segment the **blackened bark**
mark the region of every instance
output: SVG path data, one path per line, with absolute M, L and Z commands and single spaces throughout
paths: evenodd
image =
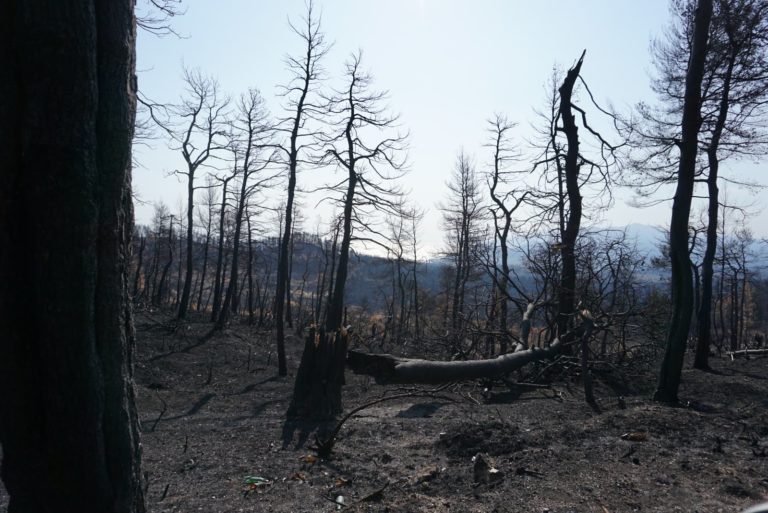
M 178 319 L 185 319 L 188 311 L 189 299 L 191 294 L 193 266 L 193 239 L 194 219 L 193 215 L 194 205 L 194 179 L 195 169 L 189 164 L 187 191 L 187 241 L 186 248 L 187 252 L 186 259 L 186 269 L 183 288 L 179 302 Z M 181 254 L 180 256 L 179 267 L 181 277 Z
M 130 152 L 135 110 L 135 24 L 132 1 L 35 1 L 0 4 L 0 146 L 0 166 L 3 170 L 0 188 L 0 329 L 4 338 L 0 351 L 0 441 L 3 449 L 2 478 L 10 496 L 9 513 L 71 511 L 100 513 L 144 511 L 140 474 L 140 445 L 133 384 L 133 333 L 129 299 L 128 270 L 133 219 L 130 190 Z
M 140 240 L 139 251 L 138 250 L 136 269 L 133 284 L 133 289 L 132 296 L 135 300 L 137 298 L 142 267 L 144 250 L 145 250 L 147 238 L 146 236 L 140 236 Z
M 171 217 L 169 221 L 169 233 L 167 242 L 169 255 L 168 260 L 163 269 L 160 279 L 157 291 L 153 299 L 153 303 L 156 307 L 162 305 L 165 285 L 168 280 L 168 273 L 174 261 L 173 246 L 172 237 L 173 239 L 173 218 Z
M 348 172 L 348 184 L 345 198 L 342 237 L 336 276 L 333 286 L 333 292 L 328 304 L 325 325 L 326 332 L 331 333 L 341 328 L 344 309 L 344 297 L 347 274 L 352 231 L 352 212 L 355 190 L 357 182 L 357 176 L 354 167 L 354 158 L 350 150 L 350 162 Z
M 344 371 L 349 337 L 347 331 L 342 329 L 332 333 L 327 333 L 312 326 L 307 336 L 295 383 L 293 395 L 287 413 L 288 419 L 330 419 L 343 411 L 341 390 L 344 383 Z
M 319 322 L 321 316 L 326 279 L 329 265 L 328 241 L 320 240 L 320 246 L 322 249 L 323 259 L 324 263 L 322 272 L 318 274 L 318 282 L 316 292 L 316 302 L 314 314 L 314 319 L 315 323 Z
M 717 236 L 719 201 L 719 190 L 717 185 L 719 166 L 718 149 L 724 127 L 728 116 L 730 91 L 735 55 L 732 55 L 723 80 L 723 87 L 718 116 L 707 152 L 709 168 L 709 174 L 707 178 L 708 196 L 708 217 L 706 247 L 701 270 L 701 298 L 697 321 L 698 335 L 694 363 L 695 368 L 705 370 L 710 369 L 708 360 L 711 344 L 712 306 L 714 263 L 717 245 Z
M 330 274 L 328 288 L 328 297 L 326 301 L 326 306 L 325 311 L 326 317 L 328 312 L 329 306 L 332 300 L 334 291 L 335 275 L 337 266 L 336 261 L 338 252 L 337 249 L 339 232 L 341 228 L 341 223 L 337 222 L 333 234 L 334 238 L 331 247 Z
M 217 260 L 215 277 L 214 282 L 212 311 L 211 318 L 211 322 L 216 322 L 220 312 L 224 272 L 223 268 L 224 264 L 224 244 L 225 236 L 224 232 L 225 222 L 226 205 L 227 187 L 229 180 L 233 177 L 228 177 L 222 181 L 222 199 L 219 216 L 219 235 L 217 253 Z
M 210 208 L 208 214 L 208 219 L 207 223 L 206 234 L 203 251 L 203 260 L 200 280 L 200 284 L 196 306 L 196 310 L 198 313 L 201 309 L 203 293 L 205 285 L 206 273 L 207 273 L 208 257 L 211 235 L 212 213 Z
M 290 246 L 296 183 L 296 177 L 298 162 L 298 137 L 304 113 L 304 102 L 309 91 L 310 81 L 310 75 L 306 74 L 300 98 L 297 105 L 291 133 L 288 172 L 289 177 L 288 182 L 284 230 L 282 235 L 278 265 L 274 309 L 275 316 L 278 360 L 278 372 L 280 376 L 287 376 L 287 369 L 285 350 L 285 335 L 284 331 L 286 291 L 289 271 Z M 311 48 L 307 56 L 307 62 L 311 61 Z
M 566 136 L 567 142 L 567 150 L 564 169 L 566 190 L 569 212 L 564 227 L 561 231 L 561 251 L 562 269 L 558 294 L 558 315 L 557 319 L 558 333 L 561 335 L 566 333 L 573 320 L 575 308 L 576 265 L 575 247 L 579 232 L 582 213 L 582 198 L 579 185 L 579 175 L 581 164 L 579 160 L 579 144 L 578 129 L 572 107 L 572 96 L 574 87 L 580 72 L 584 57 L 583 52 L 575 66 L 568 71 L 559 91 L 560 96 L 559 113 L 562 123 L 562 129 Z
M 253 265 L 254 257 L 252 239 L 252 232 L 250 219 L 250 215 L 246 212 L 247 234 L 248 264 L 247 267 L 248 289 L 247 301 L 249 325 L 253 325 L 254 321 L 254 292 Z
M 183 268 L 183 255 L 184 241 L 181 235 L 183 231 L 183 227 L 180 220 L 179 225 L 179 248 L 178 246 L 179 254 L 179 260 L 177 270 L 176 292 L 175 296 L 174 307 L 178 307 L 181 301 L 181 290 L 182 292 L 181 280 Z
M 232 264 L 231 265 L 229 285 L 227 289 L 223 304 L 216 323 L 216 329 L 222 329 L 226 323 L 232 307 L 236 305 L 235 296 L 237 292 L 237 283 L 239 267 L 240 239 L 243 217 L 248 197 L 248 179 L 250 172 L 249 167 L 252 149 L 253 133 L 253 129 L 248 134 L 249 138 L 244 160 L 243 175 L 240 192 L 238 199 L 237 208 L 235 212 L 235 228 L 233 238 Z
M 293 260 L 295 241 L 292 236 L 289 247 L 288 264 L 288 270 L 286 280 L 286 288 L 285 292 L 286 296 L 285 301 L 285 320 L 288 327 L 293 328 L 292 300 L 291 297 L 291 286 L 293 274 Z
M 670 227 L 671 284 L 673 313 L 668 333 L 666 349 L 661 368 L 659 382 L 654 398 L 663 402 L 677 402 L 682 366 L 693 309 L 693 293 L 692 274 L 688 249 L 688 226 L 695 179 L 698 136 L 701 123 L 701 87 L 707 50 L 707 40 L 713 8 L 712 0 L 699 0 L 694 18 L 693 39 L 686 78 L 684 99 L 677 186 L 673 203 Z

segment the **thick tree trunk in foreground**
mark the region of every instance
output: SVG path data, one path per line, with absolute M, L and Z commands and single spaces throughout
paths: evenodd
M 437 361 L 402 358 L 387 354 L 371 354 L 354 351 L 348 351 L 347 365 L 354 373 L 374 376 L 378 383 L 390 383 L 431 384 L 503 376 L 532 362 L 555 356 L 564 347 L 560 339 L 556 339 L 548 348 L 533 348 L 503 355 L 492 359 L 460 361 Z
M 692 274 L 688 249 L 688 233 L 690 210 L 694 186 L 698 145 L 698 134 L 701 122 L 701 87 L 706 57 L 708 32 L 713 9 L 712 0 L 699 0 L 695 15 L 693 40 L 686 79 L 677 187 L 673 203 L 670 231 L 671 282 L 673 311 L 658 385 L 654 398 L 663 402 L 677 402 L 682 367 L 693 310 L 693 291 Z
M 343 411 L 341 393 L 341 388 L 344 383 L 344 369 L 349 337 L 345 328 L 328 334 L 313 327 L 309 330 L 297 375 L 292 399 L 287 414 L 288 418 L 317 419 L 326 419 L 334 417 Z
M 140 477 L 139 431 L 132 381 L 133 336 L 127 279 L 133 218 L 130 189 L 130 152 L 135 110 L 134 64 L 135 26 L 132 0 L 38 1 L 0 3 L 0 158 L 0 334 L 0 440 L 3 452 L 1 475 L 10 496 L 8 512 L 143 513 L 144 508 Z

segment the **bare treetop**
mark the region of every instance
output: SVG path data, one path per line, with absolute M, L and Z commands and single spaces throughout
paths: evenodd
M 362 53 L 358 51 L 349 58 L 345 65 L 346 88 L 334 90 L 332 94 L 324 96 L 330 129 L 321 138 L 325 151 L 318 157 L 321 163 L 334 166 L 345 171 L 344 179 L 322 188 L 329 191 L 343 189 L 349 185 L 352 178 L 355 182 L 353 217 L 358 226 L 373 230 L 371 214 L 375 211 L 389 215 L 399 216 L 401 208 L 403 192 L 397 182 L 407 171 L 407 134 L 399 131 L 398 115 L 392 114 L 386 104 L 387 92 L 373 90 L 373 76 L 362 69 Z M 335 200 L 343 205 L 346 197 Z

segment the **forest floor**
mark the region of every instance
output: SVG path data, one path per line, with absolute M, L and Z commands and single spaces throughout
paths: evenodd
M 159 313 L 136 315 L 138 349 L 136 371 L 148 511 L 153 512 L 460 512 L 736 512 L 768 497 L 768 357 L 732 361 L 713 357 L 713 373 L 684 369 L 680 408 L 651 402 L 657 364 L 636 364 L 615 372 L 595 374 L 600 414 L 585 403 L 579 381 L 563 376 L 548 387 L 497 386 L 485 393 L 481 385 L 470 383 L 451 386 L 435 394 L 382 402 L 360 412 L 345 423 L 330 460 L 317 459 L 312 449 L 318 425 L 286 423 L 285 417 L 303 342 L 294 336 L 288 340 L 288 378 L 277 378 L 272 336 L 239 326 L 211 336 L 209 323 L 191 323 L 170 331 Z M 348 373 L 343 396 L 346 410 L 385 395 L 413 391 L 413 387 L 377 385 L 371 378 Z M 499 472 L 494 483 L 475 484 L 473 457 L 480 452 Z M 0 489 L 0 507 L 6 502 Z

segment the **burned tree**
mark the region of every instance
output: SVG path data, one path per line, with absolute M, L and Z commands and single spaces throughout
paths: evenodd
M 717 228 L 720 199 L 719 182 L 730 180 L 720 172 L 720 163 L 726 160 L 762 155 L 768 151 L 765 127 L 768 80 L 764 72 L 768 58 L 768 3 L 763 0 L 719 0 L 714 2 L 702 73 L 700 120 L 695 181 L 705 187 L 708 204 L 706 246 L 701 267 L 701 301 L 697 308 L 696 333 L 697 342 L 694 368 L 707 369 L 711 343 L 714 264 L 718 240 Z M 634 180 L 642 195 L 648 196 L 666 184 L 672 184 L 676 176 L 676 154 L 682 138 L 680 119 L 683 113 L 688 62 L 694 40 L 693 34 L 696 3 L 691 0 L 672 3 L 673 20 L 662 38 L 654 41 L 651 52 L 657 72 L 652 87 L 659 100 L 658 107 L 642 103 L 637 107 L 638 119 L 628 124 L 635 152 L 633 168 L 639 171 Z
M 705 64 L 708 35 L 713 6 L 711 0 L 698 0 L 693 26 L 693 36 L 686 75 L 681 130 L 682 138 L 679 144 L 680 156 L 677 174 L 677 186 L 673 204 L 669 238 L 671 267 L 671 281 L 673 312 L 667 338 L 667 343 L 658 385 L 654 398 L 663 402 L 676 402 L 687 339 L 693 311 L 693 293 L 692 274 L 688 252 L 688 225 L 696 172 L 696 159 L 698 148 L 698 135 L 701 124 L 701 90 Z
M 334 132 L 326 140 L 325 161 L 336 166 L 344 175 L 344 179 L 328 189 L 335 191 L 341 190 L 343 195 L 340 201 L 343 214 L 339 259 L 324 322 L 318 331 L 312 330 L 306 341 L 288 413 L 288 417 L 329 417 L 341 412 L 341 390 L 347 343 L 347 332 L 342 326 L 344 310 L 344 297 L 352 239 L 375 242 L 378 234 L 374 222 L 376 213 L 396 214 L 400 205 L 400 193 L 393 181 L 402 176 L 404 165 L 403 155 L 405 136 L 393 132 L 398 118 L 387 113 L 383 105 L 387 95 L 371 90 L 372 77 L 361 70 L 361 56 L 358 52 L 347 62 L 345 73 L 346 88 L 335 92 L 328 100 L 327 108 Z M 353 236 L 353 228 L 360 233 Z
M 131 146 L 136 99 L 134 68 L 136 27 L 132 0 L 103 1 L 88 2 L 41 2 L 5 3 L 0 8 L 0 145 L 0 325 L 3 335 L 0 353 L 0 434 L 3 454 L 1 477 L 10 496 L 8 511 L 15 513 L 50 511 L 77 511 L 85 513 L 139 513 L 145 511 L 140 468 L 140 431 L 133 385 L 134 338 L 127 277 L 133 221 L 131 190 Z
M 347 90 L 338 91 L 329 101 L 329 114 L 335 118 L 334 125 L 339 131 L 325 141 L 328 147 L 324 154 L 328 163 L 335 165 L 347 176 L 331 189 L 343 190 L 342 206 L 343 218 L 339 259 L 334 285 L 325 320 L 325 328 L 329 333 L 341 328 L 344 304 L 344 296 L 351 243 L 353 239 L 353 224 L 366 235 L 356 235 L 355 239 L 376 243 L 370 234 L 378 235 L 373 220 L 373 212 L 399 214 L 401 192 L 394 183 L 403 173 L 405 163 L 403 159 L 405 136 L 397 133 L 391 133 L 397 122 L 397 117 L 387 113 L 383 105 L 386 98 L 386 93 L 371 91 L 372 77 L 361 70 L 361 53 L 352 56 L 346 65 Z M 368 138 L 373 138 L 373 133 L 382 135 L 375 143 L 368 142 Z
M 583 195 L 588 187 L 595 188 L 596 209 L 610 203 L 610 181 L 609 169 L 615 162 L 615 146 L 611 144 L 587 122 L 586 111 L 575 103 L 575 94 L 577 81 L 581 82 L 591 101 L 599 111 L 606 112 L 597 105 L 591 92 L 580 75 L 586 49 L 572 68 L 568 70 L 560 85 L 554 90 L 555 82 L 550 100 L 550 112 L 543 115 L 547 125 L 540 131 L 545 140 L 545 149 L 541 157 L 534 165 L 534 171 L 544 168 L 543 178 L 547 185 L 554 185 L 553 200 L 548 207 L 544 201 L 537 201 L 538 205 L 545 207 L 545 216 L 554 217 L 557 227 L 556 247 L 560 255 L 560 274 L 556 293 L 557 297 L 556 332 L 562 335 L 568 331 L 576 313 L 576 287 L 577 267 L 576 248 L 584 216 Z M 590 134 L 598 148 L 596 157 L 591 158 L 582 146 L 577 117 L 581 120 L 580 126 Z
M 221 97 L 217 81 L 204 75 L 198 70 L 188 70 L 184 69 L 184 80 L 187 87 L 186 94 L 178 105 L 162 105 L 154 103 L 145 98 L 141 100 L 155 122 L 169 136 L 171 148 L 179 151 L 184 161 L 186 169 L 173 171 L 175 175 L 186 178 L 187 185 L 186 267 L 182 294 L 179 301 L 177 318 L 185 319 L 188 311 L 193 279 L 194 217 L 194 203 L 195 191 L 200 188 L 194 184 L 199 172 L 214 155 L 218 151 L 224 148 L 225 142 L 223 138 L 228 99 Z
M 202 268 L 200 274 L 200 284 L 195 308 L 197 312 L 201 311 L 203 304 L 203 293 L 205 288 L 207 272 L 208 268 L 209 252 L 212 234 L 212 225 L 214 217 L 214 208 L 218 199 L 217 194 L 217 190 L 214 184 L 213 178 L 209 176 L 206 182 L 206 186 L 204 189 L 203 204 L 206 208 L 198 213 L 199 220 L 201 225 L 205 226 L 205 236 L 203 246 L 203 257 Z
M 722 0 L 716 3 L 712 20 L 711 37 L 706 65 L 707 88 L 702 93 L 703 113 L 714 111 L 716 115 L 704 116 L 702 129 L 708 169 L 706 180 L 709 201 L 706 249 L 702 266 L 701 300 L 697 320 L 697 343 L 694 367 L 707 370 L 711 339 L 713 282 L 717 235 L 719 203 L 718 176 L 720 162 L 725 158 L 766 153 L 766 133 L 764 127 L 768 117 L 765 105 L 768 100 L 768 77 L 764 72 L 768 63 L 768 2 L 759 0 L 745 1 Z M 710 104 L 716 104 L 716 108 L 710 109 Z
M 490 141 L 487 145 L 493 150 L 493 162 L 488 177 L 490 195 L 493 204 L 490 208 L 494 223 L 494 237 L 500 253 L 500 266 L 494 265 L 490 273 L 497 291 L 500 303 L 499 329 L 501 333 L 500 348 L 501 353 L 507 352 L 508 344 L 508 302 L 511 297 L 509 287 L 519 289 L 512 276 L 509 261 L 509 241 L 513 226 L 513 215 L 523 204 L 530 192 L 512 189 L 508 189 L 511 176 L 514 172 L 507 167 L 520 157 L 510 141 L 508 133 L 515 125 L 502 115 L 497 115 L 489 123 Z M 523 301 L 514 302 L 522 312 Z M 497 254 L 494 250 L 494 262 Z
M 265 151 L 271 132 L 263 100 L 258 90 L 252 89 L 240 98 L 232 125 L 231 141 L 232 151 L 239 154 L 240 158 L 236 158 L 235 162 L 241 162 L 240 168 L 235 167 L 233 176 L 239 178 L 239 192 L 236 199 L 236 207 L 234 213 L 234 232 L 232 238 L 232 257 L 229 283 L 216 324 L 217 329 L 223 328 L 230 313 L 230 308 L 233 303 L 238 278 L 241 230 L 246 206 L 250 198 L 264 186 L 270 178 L 259 175 L 271 162 L 268 155 L 262 155 Z
M 467 286 L 471 278 L 477 274 L 478 268 L 476 254 L 480 241 L 479 234 L 484 213 L 481 192 L 481 183 L 472 160 L 462 151 L 458 156 L 451 178 L 447 185 L 449 192 L 449 200 L 440 207 L 443 212 L 443 223 L 447 237 L 447 255 L 452 261 L 452 283 L 446 301 L 450 303 L 450 327 L 455 339 L 460 338 L 460 333 L 464 327 L 466 318 L 465 305 Z
M 295 34 L 299 36 L 304 43 L 305 53 L 300 57 L 287 56 L 286 60 L 291 79 L 283 89 L 282 95 L 287 99 L 286 109 L 289 113 L 279 121 L 277 131 L 287 134 L 288 142 L 279 145 L 287 170 L 287 183 L 284 225 L 281 237 L 274 305 L 277 345 L 279 376 L 287 375 L 284 325 L 286 290 L 288 276 L 291 235 L 298 169 L 307 145 L 301 141 L 308 139 L 313 142 L 315 134 L 307 131 L 305 127 L 309 117 L 316 109 L 310 98 L 322 77 L 321 62 L 328 50 L 320 24 L 320 20 L 310 0 L 302 28 L 290 25 Z
M 225 251 L 227 203 L 228 189 L 230 181 L 234 179 L 236 175 L 234 174 L 218 179 L 221 183 L 222 191 L 218 218 L 219 224 L 218 229 L 217 252 L 216 267 L 214 277 L 214 284 L 212 294 L 211 322 L 216 322 L 220 313 L 225 275 Z

